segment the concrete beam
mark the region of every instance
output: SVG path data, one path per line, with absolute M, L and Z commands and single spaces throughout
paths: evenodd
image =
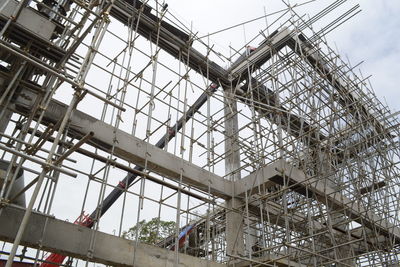
M 93 131 L 95 136 L 89 141 L 92 145 L 107 152 L 111 151 L 113 145 L 116 145 L 113 151 L 114 155 L 137 165 L 144 166 L 146 161 L 148 169 L 154 172 L 167 177 L 178 182 L 182 171 L 182 182 L 186 184 L 208 193 L 210 186 L 210 193 L 221 198 L 227 199 L 232 197 L 232 183 L 225 179 L 161 149 L 153 145 L 112 126 L 105 123 L 83 112 L 77 110 L 74 111 L 70 120 L 70 134 L 79 138 Z M 63 117 L 67 108 L 67 105 L 53 99 L 45 113 L 44 119 L 43 123 L 55 123 Z M 24 89 L 16 100 L 15 105 L 17 110 L 27 114 L 32 108 L 36 94 L 28 90 Z
M 101 232 L 96 232 L 94 245 L 91 248 L 90 241 L 94 231 L 88 228 L 60 220 L 38 213 L 32 213 L 29 223 L 20 244 L 34 248 L 38 248 L 55 253 L 67 255 L 84 260 L 115 266 L 126 266 L 145 267 L 149 266 L 170 267 L 174 266 L 187 267 L 199 267 L 203 266 L 218 267 L 226 266 L 226 265 L 213 262 L 183 254 L 179 254 L 179 263 L 175 266 L 175 252 L 157 247 L 139 243 L 136 248 L 135 242 Z M 0 218 L 0 240 L 9 242 L 13 242 L 23 216 L 24 210 L 9 206 L 3 209 Z
M 133 14 L 138 14 L 139 10 L 142 9 L 140 16 L 136 16 L 139 20 L 137 31 L 143 37 L 152 42 L 157 42 L 158 46 L 175 58 L 181 61 L 197 72 L 203 75 L 207 73 L 210 80 L 217 84 L 229 84 L 229 80 L 226 79 L 227 75 L 226 70 L 217 64 L 209 60 L 208 58 L 192 47 L 193 40 L 194 36 L 189 36 L 189 33 L 184 32 L 166 21 L 162 20 L 152 12 L 152 8 L 143 1 L 135 0 L 115 0 L 113 7 L 110 11 L 110 15 L 125 25 L 129 25 Z M 158 31 L 158 25 L 160 25 L 160 29 Z
M 326 232 L 328 225 L 315 219 L 310 220 L 306 214 L 292 210 L 289 215 L 289 229 L 294 232 L 304 233 L 305 235 L 309 235 L 309 228 L 312 227 L 315 236 L 319 234 L 318 240 L 332 247 L 332 239 L 336 240 L 338 246 L 342 242 L 355 241 L 350 245 L 357 256 L 365 253 L 387 248 L 387 243 L 391 241 L 387 237 L 374 233 L 371 229 L 367 234 L 367 240 L 363 240 L 364 236 L 362 230 L 365 228 L 359 228 L 357 231 L 352 229 L 349 233 L 333 225 L 330 233 Z M 282 206 L 271 201 L 262 203 L 264 221 L 267 221 L 272 224 L 285 228 L 287 227 L 286 222 L 286 216 Z M 249 201 L 253 204 L 248 205 L 249 213 L 257 217 L 261 216 L 260 208 L 261 202 L 259 201 Z
M 280 30 L 277 30 L 267 37 L 262 43 L 259 47 L 258 47 L 250 54 L 242 60 L 232 65 L 228 70 L 229 79 L 237 79 L 239 80 L 248 77 L 248 68 L 250 65 L 252 69 L 259 68 L 266 62 L 276 53 L 287 44 L 285 43 L 290 39 L 294 32 L 285 27 Z
M 291 173 L 299 176 L 303 172 L 294 168 L 289 169 L 284 163 L 284 161 L 276 161 L 243 178 L 235 183 L 235 196 L 239 198 L 245 197 L 245 191 L 250 196 L 259 193 L 258 186 L 263 190 L 277 184 L 273 177 L 281 177 L 281 172 L 277 171 L 281 169 L 285 165 L 287 173 Z M 292 211 L 290 214 L 289 224 L 292 231 L 304 232 L 308 235 L 308 230 L 311 224 L 315 234 L 319 232 L 327 244 L 331 244 L 332 240 L 332 235 L 326 233 L 321 233 L 326 231 L 327 225 L 314 219 L 310 222 L 306 215 L 300 212 Z M 353 251 L 357 254 L 362 254 L 367 252 L 376 250 L 388 242 L 388 237 L 370 230 L 368 240 L 351 244 Z M 268 220 L 268 222 L 282 227 L 286 227 L 285 215 L 282 206 L 269 200 L 267 203 L 263 203 L 264 220 Z M 332 226 L 332 232 L 333 236 L 348 241 L 361 240 L 364 236 L 362 232 L 353 230 L 348 233 L 338 227 Z M 250 198 L 249 212 L 257 216 L 261 216 L 260 208 L 261 202 Z M 262 190 L 260 194 L 266 194 Z M 294 189 L 299 190 L 299 186 Z
M 386 133 L 385 128 L 375 116 L 370 113 L 370 109 L 363 104 L 360 101 L 363 96 L 363 92 L 354 82 L 350 83 L 346 81 L 335 71 L 330 68 L 328 62 L 324 59 L 324 55 L 320 53 L 318 48 L 313 45 L 313 44 L 301 33 L 286 42 L 289 47 L 302 58 L 324 79 L 333 87 L 336 89 L 340 97 L 339 102 L 343 107 L 347 109 L 353 114 L 355 118 L 361 121 L 366 120 L 372 120 L 371 125 L 373 125 L 378 133 L 391 137 Z M 362 116 L 366 116 L 363 120 Z M 360 112 L 363 114 L 360 116 Z
M 267 188 L 277 184 L 269 179 L 275 176 L 280 175 L 277 170 L 282 166 L 282 161 L 277 161 L 273 163 L 265 166 L 259 169 L 247 176 L 235 182 L 234 193 L 236 197 L 244 197 L 246 192 L 248 196 L 258 193 L 258 187 L 263 188 Z
M 235 196 L 243 196 L 245 192 L 256 192 L 258 185 L 262 185 L 269 186 L 273 183 L 278 184 L 283 184 L 285 178 L 287 184 L 295 191 L 299 193 L 315 199 L 332 209 L 367 227 L 383 236 L 394 238 L 396 242 L 400 242 L 400 229 L 384 219 L 366 209 L 361 203 L 356 200 L 352 200 L 342 195 L 340 191 L 335 191 L 322 180 L 307 177 L 304 172 L 282 161 L 278 161 L 274 163 L 263 167 L 254 173 L 244 178 L 240 181 L 235 182 Z

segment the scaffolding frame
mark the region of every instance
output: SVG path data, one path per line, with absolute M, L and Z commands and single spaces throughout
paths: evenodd
M 360 12 L 360 5 L 348 6 L 347 0 L 337 0 L 311 16 L 297 14 L 299 5 L 284 4 L 284 9 L 263 16 L 267 24 L 259 34 L 228 56 L 218 52 L 210 42 L 210 35 L 201 36 L 170 13 L 167 5 L 156 0 L 41 1 L 7 0 L 0 6 L 0 139 L 1 163 L 8 166 L 0 171 L 0 238 L 3 242 L 1 252 L 10 267 L 16 259 L 33 264 L 67 266 L 94 263 L 117 266 L 297 266 L 397 266 L 400 237 L 397 194 L 400 190 L 399 163 L 399 120 L 374 94 L 368 77 L 356 72 L 358 65 L 352 66 L 328 45 L 325 36 Z M 127 236 L 129 228 L 151 218 L 174 222 L 174 230 L 165 237 L 157 225 L 158 240 L 151 244 L 139 242 L 139 228 Z

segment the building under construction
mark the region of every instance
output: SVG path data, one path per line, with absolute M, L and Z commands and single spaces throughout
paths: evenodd
M 307 15 L 298 12 L 298 7 L 309 4 L 290 5 L 265 15 L 257 34 L 240 47 L 231 47 L 228 53 L 221 53 L 212 43 L 210 36 L 201 36 L 169 10 L 167 3 L 154 0 L 1 0 L 0 8 L 0 266 L 17 266 L 171 266 L 400 266 L 400 229 L 399 212 L 400 173 L 399 120 L 375 96 L 367 78 L 329 46 L 325 37 L 360 11 L 359 5 L 349 5 L 346 0 L 320 1 L 320 11 Z M 157 224 L 153 230 L 159 238 L 151 244 L 140 241 L 138 223 L 154 218 L 156 222 L 174 221 L 173 232 L 163 236 Z M 127 239 L 127 229 L 136 229 Z

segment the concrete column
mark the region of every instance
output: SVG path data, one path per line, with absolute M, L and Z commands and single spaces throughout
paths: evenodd
M 235 170 L 240 169 L 240 155 L 238 137 L 238 126 L 237 105 L 235 100 L 233 100 L 233 95 L 232 91 L 225 91 L 224 105 L 225 104 L 224 110 L 225 120 L 225 136 L 226 134 L 225 147 L 226 154 L 225 163 L 225 168 L 226 174 L 229 174 L 228 179 L 232 181 L 236 181 L 240 179 L 240 172 Z M 226 201 L 227 212 L 226 215 L 226 228 L 227 254 L 232 255 L 244 255 L 244 242 L 243 238 L 244 234 L 243 227 L 243 217 L 241 213 L 229 211 L 229 210 L 237 208 L 242 205 L 242 201 L 236 198 L 231 199 Z

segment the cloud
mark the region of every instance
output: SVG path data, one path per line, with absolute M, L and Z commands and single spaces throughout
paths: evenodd
M 400 70 L 400 49 L 399 45 L 400 37 L 400 20 L 398 16 L 400 12 L 400 1 L 387 1 L 362 1 L 360 4 L 363 11 L 336 31 L 328 40 L 336 42 L 342 55 L 346 54 L 354 65 L 363 60 L 364 62 L 361 67 L 365 77 L 372 74 L 371 81 L 375 92 L 380 100 L 386 99 L 390 108 L 396 110 L 400 110 L 400 93 L 397 80 Z

